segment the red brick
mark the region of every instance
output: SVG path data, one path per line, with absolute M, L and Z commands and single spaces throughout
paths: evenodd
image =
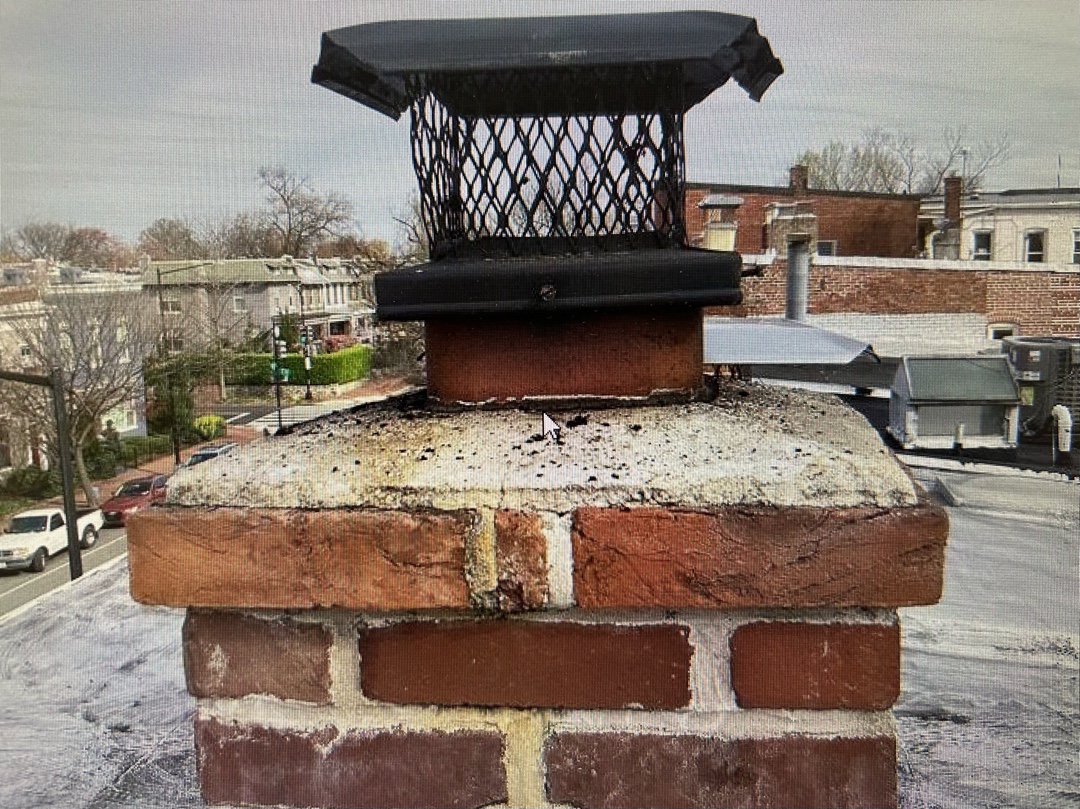
M 424 325 L 428 389 L 435 398 L 445 401 L 502 401 L 534 396 L 645 396 L 656 391 L 682 391 L 688 394 L 701 387 L 702 327 L 700 310 L 674 306 L 643 311 L 625 310 L 562 316 L 455 319 L 428 319 Z
M 757 622 L 737 627 L 730 642 L 732 684 L 739 705 L 744 708 L 835 709 L 884 710 L 893 705 L 900 693 L 900 625 L 854 625 L 789 622 Z
M 305 511 L 285 509 L 224 508 L 167 508 L 141 511 L 127 525 L 131 596 L 140 603 L 187 607 L 278 608 L 340 607 L 365 610 L 380 610 L 467 607 L 470 601 L 465 575 L 465 544 L 474 520 L 470 512 L 406 512 L 375 510 L 346 510 Z
M 193 610 L 188 612 L 183 628 L 183 655 L 188 692 L 197 697 L 236 698 L 251 694 L 266 694 L 282 698 L 325 704 L 330 702 L 329 652 L 332 642 L 332 635 L 323 625 L 296 622 L 285 618 L 270 620 L 234 614 Z
M 573 518 L 574 595 L 579 608 L 647 607 L 652 608 L 806 607 L 839 606 L 890 607 L 937 603 L 941 595 L 948 522 L 942 507 L 926 504 L 908 508 L 799 508 L 731 507 L 709 512 L 656 508 L 579 508 Z
M 212 719 L 196 719 L 195 728 L 197 763 L 203 795 L 208 804 L 315 807 L 479 807 L 507 800 L 505 772 L 502 761 L 504 742 L 501 734 L 485 731 L 442 732 L 389 730 L 356 732 L 340 735 L 333 727 L 314 732 L 269 729 L 261 726 L 225 724 Z
M 548 801 L 582 807 L 827 807 L 835 809 L 854 807 L 896 807 L 895 741 L 889 737 L 820 739 L 797 737 L 729 740 L 692 736 L 639 735 L 614 733 L 579 734 L 569 733 L 550 736 L 544 748 Z
M 504 620 L 497 621 L 413 622 L 360 630 L 361 689 L 368 698 L 395 703 L 540 708 L 617 708 L 676 709 L 690 704 L 689 668 L 692 652 L 686 627 L 670 625 L 625 626 Z
M 495 513 L 497 583 L 498 607 L 503 611 L 532 610 L 544 607 L 547 603 L 549 593 L 547 575 L 547 556 L 546 541 L 540 516 L 536 513 L 500 510 Z

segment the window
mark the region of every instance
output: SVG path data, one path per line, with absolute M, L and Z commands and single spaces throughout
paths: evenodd
M 58 529 L 63 527 L 65 523 L 63 517 L 59 514 L 53 514 L 50 520 L 49 530 L 54 531 Z
M 8 433 L 5 427 L 0 426 L 0 468 L 6 468 L 11 466 L 11 452 Z
M 1008 323 L 992 323 L 987 326 L 987 335 L 990 340 L 1001 340 L 1007 337 L 1015 336 L 1017 333 L 1017 328 L 1016 324 Z
M 184 341 L 180 333 L 176 331 L 167 331 L 164 336 L 164 340 L 166 348 L 169 352 L 182 352 L 184 348 Z
M 1080 229 L 1074 229 L 1072 232 L 1072 239 L 1073 243 L 1072 252 L 1072 264 L 1080 264 Z
M 162 314 L 175 314 L 181 312 L 181 307 L 179 299 L 173 298 L 162 298 L 160 305 Z
M 233 312 L 238 313 L 243 313 L 248 311 L 247 306 L 246 297 L 242 295 L 233 295 Z
M 817 256 L 838 256 L 838 243 L 834 240 L 819 240 L 817 243 Z
M 1045 240 L 1046 232 L 1041 230 L 1026 233 L 1024 238 L 1025 252 L 1025 261 L 1032 263 L 1041 263 L 1045 261 Z
M 973 233 L 973 252 L 972 256 L 973 260 L 989 261 L 991 257 L 992 231 L 977 231 Z

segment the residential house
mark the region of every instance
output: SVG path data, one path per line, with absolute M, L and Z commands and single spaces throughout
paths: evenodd
M 370 277 L 364 275 L 354 263 L 331 259 L 314 261 L 286 256 L 278 259 L 240 259 L 193 261 L 143 261 L 142 292 L 149 305 L 161 315 L 169 349 L 180 352 L 212 340 L 238 345 L 255 336 L 267 333 L 281 316 L 290 315 L 307 328 L 316 343 L 332 336 L 363 338 L 369 332 L 371 316 Z
M 126 313 L 138 314 L 139 284 L 114 273 L 85 272 L 73 267 L 52 267 L 41 261 L 3 266 L 3 284 L 0 288 L 0 369 L 35 374 L 44 373 L 41 336 L 50 316 L 71 325 L 67 341 L 58 348 L 68 360 L 63 364 L 76 391 L 93 389 L 104 375 L 116 381 L 141 377 L 139 350 L 133 347 Z M 18 383 L 4 382 L 4 405 L 0 410 L 0 470 L 29 463 L 42 464 L 44 439 L 33 422 L 42 413 L 32 411 L 25 389 Z M 140 391 L 99 418 L 102 430 L 110 420 L 119 435 L 145 435 L 144 402 Z M 102 363 L 131 364 L 131 373 L 118 366 L 100 374 Z M 98 317 L 107 311 L 109 318 Z M 104 307 L 105 300 L 114 302 Z
M 961 193 L 958 204 L 959 232 L 959 259 L 995 262 L 1021 262 L 1035 264 L 1080 264 L 1080 188 L 1053 188 L 1049 189 L 1015 189 L 996 192 Z M 922 233 L 940 230 L 934 225 L 950 217 L 944 194 L 924 198 L 919 215 Z
M 9 265 L 4 267 L 4 277 L 10 280 L 0 290 L 0 367 L 7 371 L 30 373 L 35 371 L 30 348 L 21 336 L 45 315 L 37 288 L 27 282 L 27 273 L 15 271 L 23 268 Z M 0 473 L 11 467 L 40 462 L 40 436 L 33 435 L 29 423 L 29 413 L 9 405 L 19 395 L 17 383 L 0 381 L 0 385 L 5 387 L 3 398 L 5 405 L 0 412 Z

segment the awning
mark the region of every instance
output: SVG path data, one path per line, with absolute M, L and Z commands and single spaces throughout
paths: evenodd
M 613 15 L 384 21 L 342 28 L 323 33 L 319 60 L 312 71 L 312 81 L 396 119 L 420 94 L 431 90 L 454 115 L 569 115 L 657 111 L 684 112 L 732 78 L 756 101 L 784 70 L 752 18 L 716 12 L 687 11 Z
M 784 319 L 706 317 L 704 324 L 704 363 L 710 365 L 841 365 L 851 362 L 869 349 L 871 344 L 808 325 L 802 322 Z

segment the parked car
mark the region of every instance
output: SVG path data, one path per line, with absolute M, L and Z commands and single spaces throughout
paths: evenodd
M 113 526 L 124 525 L 126 518 L 145 506 L 164 497 L 166 491 L 167 475 L 155 475 L 132 479 L 126 482 L 118 489 L 114 496 L 101 505 L 105 525 Z
M 179 467 L 186 468 L 191 467 L 232 451 L 238 446 L 235 442 L 203 446 L 196 451 L 185 461 Z
M 60 507 L 49 507 L 21 512 L 11 517 L 0 539 L 0 569 L 29 569 L 35 572 L 44 570 L 46 559 L 68 548 L 68 539 L 64 513 Z M 103 516 L 100 509 L 81 509 L 76 512 L 78 533 L 81 547 L 85 549 L 92 547 L 97 541 L 99 532 L 103 526 Z

